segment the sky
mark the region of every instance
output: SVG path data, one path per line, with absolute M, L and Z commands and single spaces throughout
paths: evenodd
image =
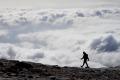
M 24 61 L 29 61 L 41 63 L 46 64 L 64 66 L 71 66 L 80 67 L 81 64 L 82 66 L 82 60 L 79 59 L 82 57 L 82 52 L 85 51 L 88 53 L 90 60 L 88 63 L 91 67 L 97 68 L 104 67 L 112 67 L 120 65 L 120 4 L 120 0 L 0 0 L 0 54 L 0 58 L 10 59 Z
M 82 60 L 79 59 L 82 57 L 82 52 L 85 51 L 88 53 L 90 60 L 88 63 L 90 66 L 95 68 L 106 67 L 116 66 L 120 65 L 120 13 L 120 9 L 118 8 L 91 9 L 87 9 L 81 8 L 83 9 L 44 9 L 4 9 L 0 10 L 0 58 L 11 59 L 13 59 L 23 61 L 29 61 L 41 63 L 46 64 L 64 66 L 73 66 L 78 67 L 82 64 Z
M 98 7 L 120 7 L 120 0 L 0 0 L 0 8 L 86 8 L 93 7 L 91 8 Z

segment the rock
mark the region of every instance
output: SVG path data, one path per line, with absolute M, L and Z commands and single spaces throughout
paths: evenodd
M 0 63 L 0 67 L 4 67 L 4 65 L 1 61 Z
M 1 66 L 0 75 L 0 80 L 120 80 L 120 68 L 119 66 L 110 68 L 85 68 L 71 67 L 67 66 L 63 67 L 59 67 L 58 65 L 45 65 L 38 63 L 26 62 L 22 62 L 11 60 L 0 60 L 0 68 Z
M 23 62 L 18 62 L 20 63 L 17 63 L 13 66 L 15 67 L 23 69 L 23 68 L 28 69 L 34 68 L 33 67 L 31 64 Z
M 49 76 L 49 80 L 70 80 L 67 78 L 54 76 Z
M 49 80 L 56 80 L 56 77 L 55 76 L 51 76 L 50 75 Z
M 14 64 L 16 65 L 11 66 L 5 70 L 7 71 L 5 72 L 10 72 L 17 73 L 17 74 L 22 71 L 24 70 L 25 71 L 28 70 L 26 71 L 30 71 L 31 69 L 32 68 L 33 68 L 31 64 L 23 62 L 18 62 L 16 63 Z M 24 69 L 25 69 L 27 69 L 25 70 Z
M 27 77 L 29 78 L 33 78 L 33 76 L 31 75 L 29 76 Z

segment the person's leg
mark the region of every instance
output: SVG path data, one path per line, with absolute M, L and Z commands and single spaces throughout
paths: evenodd
M 83 67 L 85 63 L 83 61 L 83 65 L 80 67 Z
M 85 63 L 85 59 L 83 62 L 83 65 L 80 67 L 83 67 Z
M 87 62 L 86 60 L 86 64 L 87 68 L 89 67 Z

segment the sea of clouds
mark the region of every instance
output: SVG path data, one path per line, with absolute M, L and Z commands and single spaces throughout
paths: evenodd
M 29 61 L 46 64 L 64 66 L 74 66 L 78 67 L 82 64 L 82 60 L 79 59 L 83 56 L 82 52 L 85 51 L 88 53 L 90 60 L 88 63 L 91 67 L 99 68 L 100 67 L 111 67 L 120 65 L 120 9 L 118 8 L 106 9 L 100 8 L 102 9 L 1 9 L 0 12 L 0 58 L 10 59 L 24 61 Z

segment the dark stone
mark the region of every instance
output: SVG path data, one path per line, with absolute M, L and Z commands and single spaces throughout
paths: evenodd
M 17 74 L 21 71 L 25 69 L 29 71 L 31 71 L 31 70 L 33 67 L 31 64 L 23 62 L 19 62 L 14 65 L 6 69 L 6 72 L 12 72 Z
M 0 59 L 1 64 L 0 65 L 4 65 L 4 67 L 1 67 L 0 74 L 0 80 L 3 80 L 4 77 L 4 80 L 120 80 L 120 68 L 119 66 L 110 68 L 86 68 L 70 67 L 60 67 L 56 65 L 57 66 L 45 65 L 43 66 L 42 64 L 36 63 L 14 61 L 7 60 L 3 60 L 1 61 Z
M 0 67 L 4 67 L 4 65 L 1 61 L 0 63 Z
M 56 77 L 54 76 L 50 76 L 49 79 L 52 80 L 56 80 Z
M 27 77 L 29 78 L 33 78 L 33 76 L 31 75 L 29 76 Z
M 31 64 L 23 62 L 19 62 L 15 64 L 14 67 L 20 68 L 24 69 L 22 68 L 29 69 L 33 68 L 33 66 Z

